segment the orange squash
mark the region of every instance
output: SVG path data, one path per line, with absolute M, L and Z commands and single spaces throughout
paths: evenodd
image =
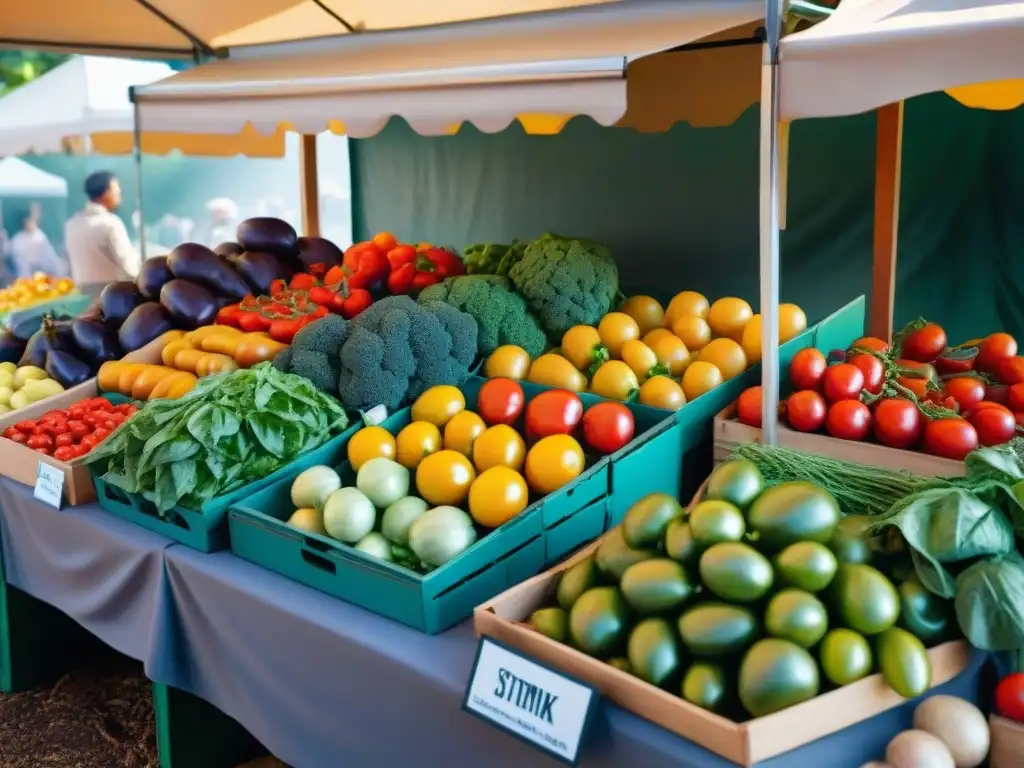
M 239 369 L 233 358 L 223 354 L 210 353 L 206 353 L 197 361 L 195 372 L 199 377 L 207 376 Z
M 155 365 L 150 365 L 137 376 L 133 383 L 131 391 L 131 398 L 139 400 L 145 400 L 149 399 L 151 392 L 159 382 L 168 376 L 178 372 L 175 369 L 163 366 Z
M 236 363 L 243 368 L 249 368 L 261 362 L 271 360 L 280 352 L 289 346 L 258 334 L 245 334 L 236 348 L 234 358 Z

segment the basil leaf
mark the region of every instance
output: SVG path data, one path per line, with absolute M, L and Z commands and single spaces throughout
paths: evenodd
M 958 576 L 955 606 L 958 622 L 965 636 L 973 646 L 986 651 L 1009 651 L 1024 647 L 1024 563 L 1016 553 L 1006 558 L 983 560 L 968 567 Z

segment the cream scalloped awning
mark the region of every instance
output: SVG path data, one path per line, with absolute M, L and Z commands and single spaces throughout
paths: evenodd
M 682 119 L 700 125 L 729 123 L 758 98 L 760 45 L 752 45 L 650 55 L 702 40 L 740 36 L 749 39 L 764 10 L 760 0 L 631 0 L 558 13 L 521 16 L 433 28 L 351 36 L 259 49 L 235 49 L 229 59 L 206 64 L 134 91 L 143 131 L 170 134 L 235 134 L 246 129 L 266 134 L 288 129 L 310 134 L 330 130 L 360 138 L 376 134 L 392 116 L 401 116 L 423 135 L 449 135 L 466 121 L 487 132 L 500 131 L 517 118 L 529 133 L 556 133 L 572 115 L 588 115 L 602 125 L 626 124 L 641 130 L 664 130 Z
M 855 114 L 919 95 L 943 90 L 968 107 L 998 110 L 1012 109 L 1024 104 L 1024 2 L 1007 0 L 844 0 L 832 16 L 817 25 L 782 39 L 780 47 L 780 108 L 782 120 Z

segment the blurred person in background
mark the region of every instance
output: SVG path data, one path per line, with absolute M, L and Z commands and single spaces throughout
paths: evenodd
M 213 199 L 207 202 L 206 207 L 209 220 L 204 229 L 200 242 L 212 248 L 223 242 L 234 241 L 236 236 L 236 221 L 238 214 L 238 207 L 232 199 L 222 197 Z
M 40 213 L 38 205 L 34 205 L 29 211 L 23 213 L 20 219 L 22 228 L 11 238 L 10 247 L 14 277 L 29 277 L 38 271 L 54 276 L 63 276 L 66 272 L 64 262 L 59 256 L 45 233 L 39 226 Z
M 97 296 L 104 286 L 111 281 L 136 278 L 141 266 L 141 259 L 132 244 L 125 223 L 114 213 L 121 205 L 121 189 L 118 179 L 110 172 L 99 171 L 87 176 L 84 186 L 88 201 L 83 210 L 71 217 L 65 225 L 65 243 L 71 266 L 71 276 L 81 292 Z

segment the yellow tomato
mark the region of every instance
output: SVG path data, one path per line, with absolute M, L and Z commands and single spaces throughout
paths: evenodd
M 622 347 L 626 342 L 639 339 L 641 335 L 639 325 L 631 316 L 620 312 L 612 312 L 607 314 L 601 319 L 597 330 L 601 341 L 608 350 L 611 359 L 620 359 Z
M 748 364 L 752 365 L 760 361 L 762 352 L 761 353 L 762 316 L 758 313 L 753 316 L 744 328 L 741 340 L 741 346 L 747 358 Z
M 579 325 L 573 327 L 566 331 L 561 340 L 562 355 L 578 370 L 582 371 L 586 370 L 595 363 L 599 364 L 603 361 L 608 359 L 608 350 L 605 346 L 597 329 L 591 326 Z
M 396 459 L 398 463 L 409 469 L 415 469 L 425 456 L 440 450 L 442 440 L 440 431 L 436 426 L 428 422 L 420 421 L 413 421 L 398 433 L 396 440 Z
M 486 429 L 485 423 L 479 415 L 470 411 L 462 411 L 454 416 L 445 427 L 443 445 L 444 449 L 457 451 L 468 458 L 472 456 L 473 445 L 475 441 Z
M 522 467 L 526 451 L 525 442 L 518 432 L 511 426 L 500 424 L 486 429 L 476 440 L 473 445 L 472 458 L 477 472 L 484 472 L 493 467 L 505 466 L 518 471 Z
M 544 437 L 529 450 L 526 460 L 526 478 L 530 489 L 539 494 L 551 493 L 579 476 L 584 471 L 585 463 L 583 451 L 579 443 L 569 435 L 559 434 Z
M 747 360 L 743 349 L 740 344 L 730 338 L 719 338 L 712 341 L 702 349 L 698 356 L 698 361 L 708 362 L 715 366 L 726 380 L 733 378 L 747 369 Z
M 643 343 L 652 348 L 657 341 L 664 337 L 674 336 L 674 334 L 670 329 L 664 328 L 656 328 L 645 334 L 642 339 Z
M 690 362 L 690 354 L 685 344 L 677 336 L 671 335 L 657 340 L 652 347 L 660 365 L 664 366 L 672 376 L 680 376 L 686 369 Z
M 687 402 L 682 388 L 673 380 L 665 376 L 654 376 L 649 379 L 640 387 L 638 399 L 641 404 L 673 411 L 679 410 Z
M 641 336 L 649 332 L 664 325 L 664 311 L 660 303 L 652 297 L 645 295 L 636 295 L 626 299 L 621 306 L 618 311 L 629 315 L 637 323 Z
M 638 381 L 643 382 L 649 377 L 661 372 L 657 358 L 652 349 L 642 342 L 637 340 L 631 340 L 623 344 L 621 351 L 621 360 L 627 364 L 637 377 Z
M 698 360 L 689 366 L 682 378 L 682 389 L 688 402 L 713 389 L 721 384 L 724 380 L 721 372 L 711 363 Z
M 807 329 L 807 319 L 805 314 L 801 308 L 794 304 L 787 303 L 779 305 L 779 333 L 780 343 L 786 342 Z
M 693 291 L 682 291 L 672 298 L 666 310 L 664 322 L 665 326 L 670 327 L 679 317 L 692 316 L 706 318 L 709 311 L 709 304 L 707 299 L 703 294 Z
M 627 364 L 618 360 L 613 360 L 604 363 L 595 373 L 590 384 L 590 391 L 595 394 L 610 399 L 621 401 L 626 401 L 635 396 L 639 386 L 637 377 Z
M 718 336 L 731 338 L 736 341 L 741 340 L 744 327 L 751 318 L 753 314 L 751 307 L 746 301 L 733 297 L 726 297 L 717 300 L 711 306 L 707 316 L 708 323 L 713 333 Z
M 567 358 L 549 353 L 538 358 L 532 363 L 528 377 L 528 381 L 538 384 L 567 389 L 576 392 L 580 392 L 586 389 L 586 378 L 579 372 Z
M 513 345 L 503 345 L 495 349 L 488 357 L 484 365 L 484 375 L 488 378 L 507 378 L 515 380 L 521 380 L 527 376 L 530 366 L 530 356 L 523 348 Z
M 412 407 L 411 416 L 413 421 L 426 421 L 437 427 L 444 427 L 453 416 L 465 409 L 466 403 L 463 393 L 456 386 L 446 385 L 437 385 L 428 389 L 416 399 Z
M 700 351 L 711 339 L 711 329 L 706 320 L 697 316 L 683 316 L 676 319 L 672 326 L 672 331 L 686 346 L 692 352 Z
M 369 426 L 361 429 L 354 434 L 349 441 L 347 448 L 347 456 L 354 470 L 358 471 L 361 466 L 371 459 L 381 457 L 395 460 L 397 448 L 394 436 L 381 426 Z
M 476 476 L 473 466 L 467 458 L 460 453 L 450 450 L 441 450 L 426 457 L 421 461 L 416 471 L 416 488 L 420 496 L 430 504 L 436 506 L 448 505 L 458 506 L 464 501 Z
M 529 491 L 526 483 L 520 473 L 506 466 L 495 466 L 479 474 L 469 489 L 469 513 L 478 524 L 487 528 L 496 528 L 517 515 L 525 509 L 529 500 Z

